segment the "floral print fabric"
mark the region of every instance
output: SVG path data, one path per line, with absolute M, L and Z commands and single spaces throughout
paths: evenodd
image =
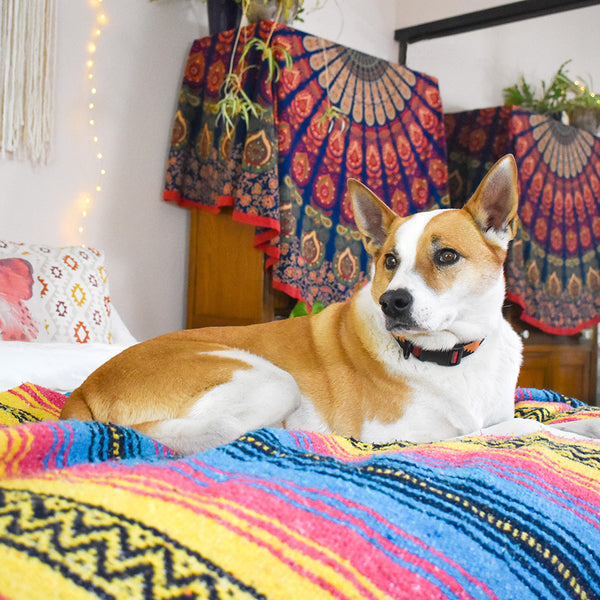
M 446 115 L 448 159 L 452 205 L 459 206 L 466 201 L 492 164 L 505 153 L 514 153 L 518 166 L 520 190 L 519 209 L 520 224 L 506 264 L 508 299 L 522 307 L 523 320 L 549 333 L 571 335 L 600 321 L 600 210 L 598 204 L 600 193 L 600 139 L 580 129 L 566 125 L 548 116 L 541 115 L 516 107 L 504 106 Z
M 369 261 L 355 227 L 345 183 L 351 177 L 361 180 L 401 215 L 448 205 L 445 136 L 439 92 L 436 79 L 270 21 L 242 28 L 234 61 L 230 61 L 237 31 L 225 32 L 195 41 L 189 54 L 175 120 L 167 169 L 164 199 L 189 208 L 199 207 L 217 212 L 224 206 L 233 206 L 233 218 L 256 226 L 255 245 L 267 254 L 266 265 L 273 269 L 273 286 L 311 305 L 318 300 L 326 304 L 346 298 L 365 278 Z M 242 46 L 253 36 L 265 41 L 274 52 L 282 71 L 269 80 L 268 64 L 257 50 L 249 53 L 243 91 L 263 108 L 258 118 L 252 118 L 248 126 L 238 119 L 230 136 L 216 113 L 223 82 L 231 64 L 236 67 Z M 286 68 L 282 48 L 291 54 L 293 65 Z M 332 110 L 346 117 L 331 118 Z

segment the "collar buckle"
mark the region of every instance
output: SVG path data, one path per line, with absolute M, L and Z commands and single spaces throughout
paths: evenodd
M 448 366 L 454 366 L 460 364 L 465 353 L 465 346 L 461 344 L 457 344 L 450 352 L 448 356 L 449 359 Z

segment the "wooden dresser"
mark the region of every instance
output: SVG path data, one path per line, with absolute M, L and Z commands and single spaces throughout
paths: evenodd
M 516 315 L 518 311 L 514 307 L 505 310 L 505 315 L 522 338 L 524 345 L 523 363 L 518 383 L 522 387 L 530 387 L 555 390 L 566 395 L 574 397 L 593 405 L 597 404 L 596 391 L 597 367 L 597 339 L 596 328 L 586 330 L 577 336 L 558 336 L 545 333 L 521 321 Z
M 287 316 L 294 304 L 294 299 L 272 288 L 270 276 L 264 268 L 264 253 L 253 247 L 254 227 L 232 220 L 231 209 L 223 209 L 218 215 L 200 209 L 191 211 L 188 278 L 187 328 L 230 325 L 243 325 L 270 321 L 280 316 Z

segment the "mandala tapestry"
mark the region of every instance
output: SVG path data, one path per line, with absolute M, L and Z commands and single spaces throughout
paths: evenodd
M 522 307 L 521 319 L 549 333 L 572 335 L 600 321 L 600 211 L 598 198 L 600 193 L 600 139 L 580 129 L 566 125 L 548 116 L 543 116 L 515 107 L 497 107 L 445 115 L 451 205 L 460 206 L 467 200 L 492 164 L 505 153 L 515 154 L 519 172 L 520 198 L 519 214 L 520 224 L 517 235 L 512 244 L 506 267 L 508 299 Z
M 201 207 L 217 213 L 224 206 L 233 206 L 233 218 L 256 227 L 255 246 L 267 254 L 266 265 L 273 269 L 273 286 L 309 304 L 319 300 L 325 304 L 344 299 L 364 280 L 369 261 L 355 227 L 346 187 L 348 177 L 360 179 L 401 215 L 449 204 L 443 117 L 437 81 L 433 78 L 272 22 L 263 22 L 242 29 L 233 62 L 231 56 L 237 31 L 230 31 L 195 41 L 188 59 L 174 125 L 163 198 L 189 208 Z M 270 76 L 269 67 L 258 48 L 249 53 L 243 83 L 244 92 L 262 107 L 258 117 L 251 117 L 248 127 L 243 120 L 236 120 L 233 132 L 228 136 L 223 118 L 217 117 L 217 105 L 230 64 L 237 65 L 244 42 L 254 36 L 264 41 L 277 57 L 281 71 Z M 284 49 L 291 55 L 294 64 L 285 67 Z

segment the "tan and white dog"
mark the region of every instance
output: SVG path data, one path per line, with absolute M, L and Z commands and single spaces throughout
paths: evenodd
M 501 315 L 505 291 L 503 267 L 509 243 L 516 231 L 518 194 L 516 165 L 512 156 L 505 156 L 490 171 L 464 208 L 436 210 L 402 218 L 394 213 L 367 188 L 353 179 L 348 182 L 356 223 L 374 263 L 371 281 L 348 302 L 332 304 L 317 315 L 242 327 L 207 328 L 166 334 L 129 348 L 99 368 L 68 399 L 60 417 L 110 422 L 133 427 L 185 455 L 232 441 L 247 432 L 265 425 L 335 433 L 369 442 L 434 441 L 470 433 L 513 417 L 514 392 L 521 361 L 521 340 Z

